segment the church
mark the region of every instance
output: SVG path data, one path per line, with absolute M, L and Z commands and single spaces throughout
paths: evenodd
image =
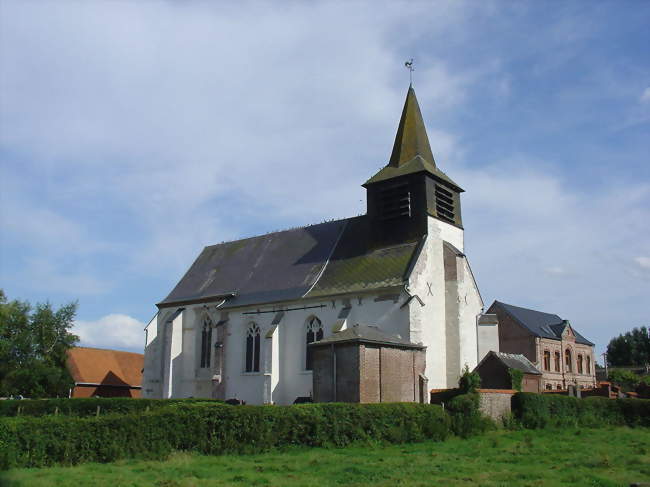
M 462 188 L 438 167 L 432 152 L 414 89 L 410 85 L 388 163 L 362 185 L 367 191 L 367 214 L 205 247 L 169 295 L 157 304 L 158 313 L 147 326 L 142 396 L 151 398 L 206 397 L 243 400 L 250 404 L 293 404 L 297 399 L 313 398 L 314 343 L 327 340 L 356 326 L 420 349 L 425 359 L 422 387 L 443 388 L 455 387 L 465 365 L 471 370 L 490 350 L 499 351 L 498 324 L 483 313 L 484 305 L 464 249 L 464 231 L 461 209 Z

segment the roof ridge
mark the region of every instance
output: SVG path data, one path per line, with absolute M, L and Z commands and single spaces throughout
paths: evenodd
M 542 314 L 556 316 L 562 320 L 562 318 L 558 315 L 554 313 L 550 313 L 543 311 L 538 310 L 536 309 L 528 308 L 511 304 L 495 300 L 495 304 L 496 303 L 512 307 L 513 308 L 521 309 L 523 310 L 530 311 Z
M 319 223 L 306 224 L 306 225 L 290 227 L 285 229 L 271 231 L 264 233 L 231 240 L 225 240 L 218 243 L 205 246 L 205 249 L 221 245 L 245 241 L 277 234 L 304 229 L 324 224 L 347 221 L 365 216 L 365 214 L 351 217 L 346 217 L 337 219 L 325 220 Z
M 96 350 L 103 351 L 111 352 L 128 353 L 138 355 L 143 355 L 143 354 L 136 352 L 134 352 L 122 350 L 111 349 L 95 347 L 79 346 L 74 346 L 68 349 L 70 351 L 76 349 Z

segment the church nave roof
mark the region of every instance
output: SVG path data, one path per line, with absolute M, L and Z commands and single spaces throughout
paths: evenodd
M 221 308 L 226 308 L 300 299 L 304 297 L 319 297 L 400 286 L 404 281 L 410 264 L 416 252 L 418 241 L 377 248 L 371 248 L 367 216 L 358 216 L 209 246 L 204 249 L 174 289 L 158 306 L 165 307 L 229 298 Z

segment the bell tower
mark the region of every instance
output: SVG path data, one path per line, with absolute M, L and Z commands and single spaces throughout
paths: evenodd
M 373 240 L 376 245 L 395 244 L 415 240 L 426 234 L 428 215 L 445 223 L 462 229 L 462 223 L 460 205 L 460 193 L 464 191 L 436 166 L 417 99 L 413 87 L 409 86 L 390 159 L 387 165 L 362 185 L 367 189 L 367 214 L 370 220 Z

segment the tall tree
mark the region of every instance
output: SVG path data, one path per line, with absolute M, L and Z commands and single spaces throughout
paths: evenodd
M 65 366 L 67 351 L 78 341 L 78 337 L 70 332 L 77 309 L 77 302 L 70 303 L 55 310 L 50 303 L 40 303 L 33 307 L 27 302 L 16 300 L 8 302 L 4 292 L 0 289 L 0 396 L 19 395 L 33 398 L 66 396 L 73 382 Z
M 643 366 L 650 363 L 650 336 L 647 328 L 644 326 L 632 330 L 610 340 L 607 349 L 607 360 L 610 365 L 617 366 L 623 366 L 627 365 L 638 366 Z

